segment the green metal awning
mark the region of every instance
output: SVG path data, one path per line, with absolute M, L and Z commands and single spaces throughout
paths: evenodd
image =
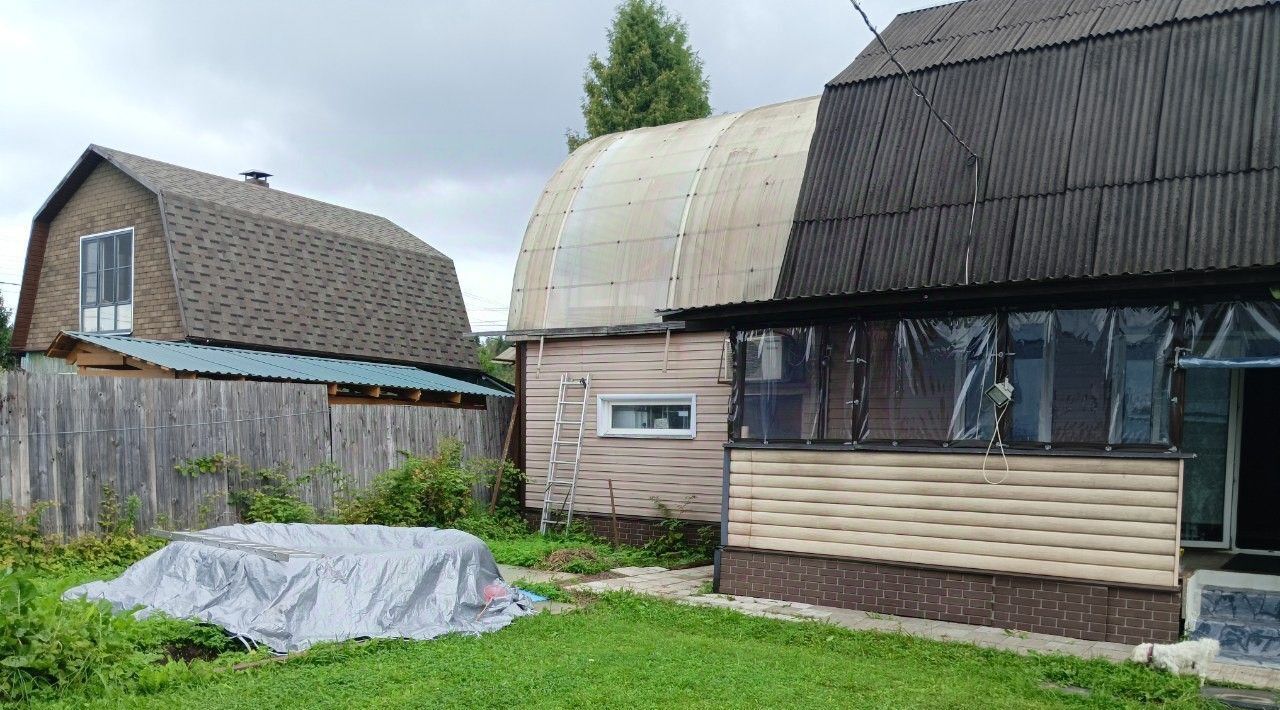
M 242 377 L 246 379 L 322 383 L 353 386 L 454 393 L 484 396 L 511 397 L 511 393 L 411 366 L 332 358 L 263 352 L 245 349 L 140 339 L 123 336 L 101 335 L 77 332 L 63 332 L 49 349 L 49 355 L 63 355 L 75 346 L 66 339 L 87 343 L 171 370 L 220 377 Z

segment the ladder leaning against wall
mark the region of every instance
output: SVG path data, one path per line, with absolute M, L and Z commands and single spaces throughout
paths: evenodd
M 586 414 L 590 388 L 590 374 L 580 377 L 572 377 L 567 373 L 561 375 L 558 390 L 539 531 L 544 534 L 557 527 L 567 530 L 571 522 L 581 459 L 583 438 L 586 425 Z M 581 397 L 573 396 L 581 389 Z

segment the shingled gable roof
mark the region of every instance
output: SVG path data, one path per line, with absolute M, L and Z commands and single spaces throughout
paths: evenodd
M 47 225 L 93 169 L 105 160 L 158 195 L 186 334 L 189 340 L 321 355 L 337 355 L 472 370 L 479 369 L 468 338 L 469 324 L 452 260 L 383 217 L 94 145 L 90 146 L 35 217 L 21 301 L 32 304 Z M 20 309 L 15 327 L 15 342 L 25 342 L 25 320 L 31 316 Z
M 901 15 L 882 33 L 900 61 L 982 159 L 969 283 L 997 283 L 1277 266 L 1280 262 L 1280 17 L 1280 5 L 1260 0 L 969 0 Z M 848 294 L 958 285 L 964 281 L 964 256 L 975 184 L 966 156 L 873 43 L 826 87 L 776 298 Z

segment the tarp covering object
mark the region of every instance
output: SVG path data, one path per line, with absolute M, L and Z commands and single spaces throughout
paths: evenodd
M 1249 368 L 1280 367 L 1280 303 L 1273 301 L 1233 301 L 1192 306 L 1186 318 L 1188 352 L 1177 359 L 1178 366 L 1185 368 Z
M 447 633 L 477 634 L 499 629 L 532 610 L 526 599 L 503 582 L 494 558 L 482 540 L 462 531 L 430 528 L 257 523 L 213 528 L 194 535 L 205 541 L 175 541 L 130 567 L 118 579 L 88 583 L 66 591 L 63 598 L 107 599 L 117 611 L 136 609 L 140 619 L 156 612 L 208 622 L 279 652 L 299 651 L 319 642 L 366 638 L 430 639 Z

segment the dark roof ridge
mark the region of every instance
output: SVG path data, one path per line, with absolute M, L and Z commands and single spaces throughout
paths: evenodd
M 1237 12 L 1255 11 L 1280 0 L 1240 0 L 1184 14 L 1183 7 L 1188 4 L 1203 5 L 1202 0 L 1164 0 L 1177 3 L 1167 17 L 1135 23 L 1121 24 L 1096 34 L 1094 29 L 1105 13 L 1119 8 L 1157 2 L 1162 0 L 1117 0 L 1108 4 L 1038 19 L 995 26 L 987 29 L 938 37 L 930 36 L 927 40 L 892 48 L 893 54 L 902 62 L 902 53 L 952 42 L 945 55 L 912 67 L 909 59 L 902 64 L 912 73 L 939 67 L 959 65 L 1016 54 L 1075 44 L 1090 39 L 1136 32 Z M 874 40 L 855 59 L 852 64 L 827 83 L 828 87 L 849 85 L 892 77 L 897 74 L 896 67 L 888 68 L 888 55 Z M 1010 47 L 980 52 L 951 60 L 952 55 L 965 39 L 993 35 L 1019 27 L 1026 28 Z M 1090 14 L 1098 15 L 1086 31 L 1022 44 L 1031 28 Z M 863 66 L 861 75 L 853 69 L 860 63 L 880 58 L 880 64 L 873 69 Z M 975 0 L 962 0 L 937 7 L 960 6 Z M 902 14 L 911 14 L 936 9 L 926 8 Z M 851 74 L 853 78 L 841 78 Z

